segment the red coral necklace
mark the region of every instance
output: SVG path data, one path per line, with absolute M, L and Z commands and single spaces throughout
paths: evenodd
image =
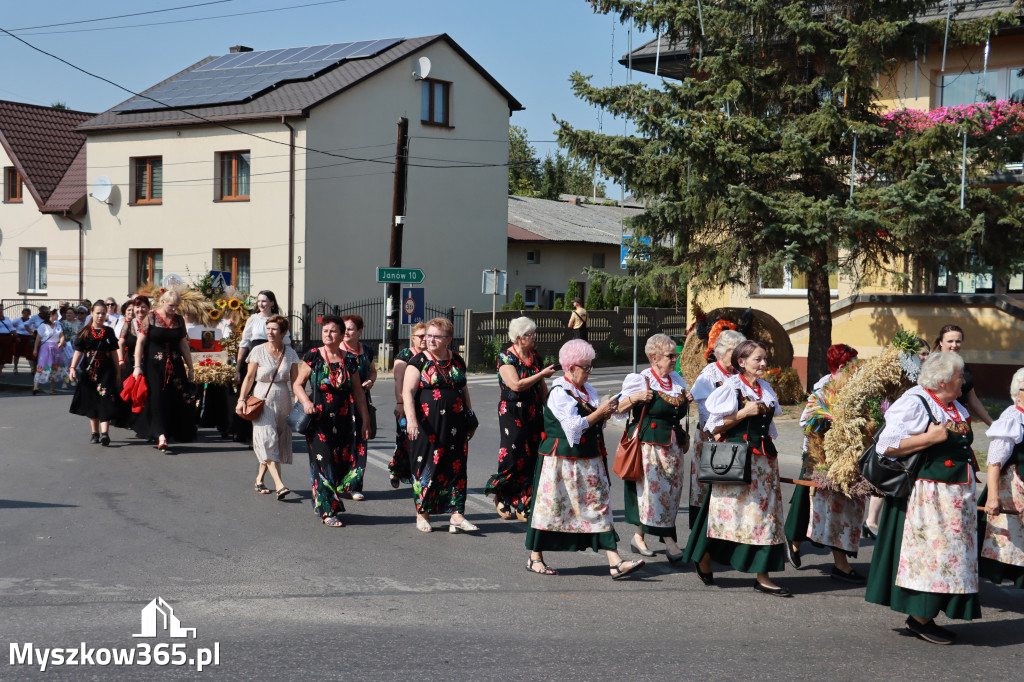
M 93 338 L 97 340 L 102 339 L 105 331 L 103 327 L 92 327 L 90 331 Z
M 758 401 L 761 401 L 762 397 L 762 389 L 758 381 L 755 380 L 755 382 L 752 386 L 743 374 L 739 374 L 740 378 L 742 382 L 750 388 L 754 393 Z
M 942 401 L 929 389 L 925 388 L 925 392 L 938 404 L 948 416 L 950 420 L 957 424 L 961 423 L 963 419 L 956 407 L 950 402 L 948 405 Z
M 672 381 L 670 376 L 662 379 L 652 367 L 651 372 L 658 384 L 661 389 L 665 392 L 670 392 L 672 388 Z

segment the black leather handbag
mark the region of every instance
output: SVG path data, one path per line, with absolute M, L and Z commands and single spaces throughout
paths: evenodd
M 365 392 L 365 394 L 369 419 L 369 428 L 370 432 L 369 439 L 374 439 L 377 435 L 377 409 L 373 404 L 369 392 Z
M 924 450 L 907 456 L 893 459 L 877 454 L 877 439 L 883 429 L 879 429 L 873 441 L 863 452 L 858 461 L 861 474 L 875 489 L 886 497 L 901 498 L 908 497 L 915 483 L 918 470 L 923 460 Z M 928 412 L 930 423 L 938 423 L 923 397 L 918 396 Z
M 752 478 L 752 452 L 748 443 L 742 442 L 721 442 L 709 441 L 702 444 L 701 454 L 697 478 L 700 483 L 750 483 Z
M 294 432 L 304 435 L 309 435 L 313 429 L 314 420 L 317 415 L 306 414 L 303 406 L 301 402 L 297 400 L 294 404 L 286 420 Z M 314 380 L 312 390 L 312 399 L 314 406 L 316 403 L 316 396 L 317 390 L 316 383 Z

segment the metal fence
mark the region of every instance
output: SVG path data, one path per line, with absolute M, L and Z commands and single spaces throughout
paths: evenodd
M 60 299 L 18 298 L 16 299 L 0 299 L 0 308 L 6 318 L 17 319 L 21 317 L 21 313 L 23 309 L 28 308 L 36 315 L 40 306 L 46 306 L 51 309 L 55 307 L 59 308 L 62 302 L 77 306 L 80 302 L 76 300 Z

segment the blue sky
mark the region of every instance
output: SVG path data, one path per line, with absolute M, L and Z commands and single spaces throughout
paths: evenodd
M 498 2 L 494 0 L 439 0 L 429 3 L 400 0 L 352 0 L 260 14 L 237 14 L 307 4 L 318 0 L 229 0 L 207 6 L 138 17 L 18 32 L 27 42 L 138 92 L 206 56 L 226 53 L 229 46 L 242 43 L 258 50 L 390 37 L 408 37 L 447 32 L 527 108 L 513 116 L 510 122 L 526 127 L 540 156 L 554 150 L 552 113 L 581 128 L 598 129 L 598 112 L 572 96 L 567 79 L 574 70 L 593 75 L 595 84 L 624 83 L 628 74 L 616 61 L 627 52 L 627 28 L 609 16 L 596 15 L 584 0 Z M 72 109 L 100 112 L 127 98 L 123 91 L 76 71 L 5 36 L 0 36 L 0 54 L 5 67 L 0 86 L 0 98 L 46 105 L 62 100 Z M 8 3 L 0 26 L 8 30 L 194 4 L 205 0 L 166 0 L 86 2 L 79 0 L 47 0 L 34 2 Z M 96 31 L 82 29 L 183 20 L 203 17 L 201 21 Z M 625 122 L 603 116 L 605 130 L 622 131 Z M 633 32 L 634 47 L 654 36 Z

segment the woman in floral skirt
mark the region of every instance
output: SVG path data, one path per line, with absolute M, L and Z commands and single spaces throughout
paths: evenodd
M 63 347 L 67 342 L 62 326 L 58 320 L 59 312 L 55 307 L 49 313 L 47 321 L 39 325 L 35 342 L 34 353 L 37 357 L 37 363 L 34 378 L 33 394 L 38 394 L 40 384 L 50 383 L 50 395 L 55 394 L 55 384 L 60 383 L 66 383 L 68 379 L 68 373 L 65 367 Z
M 416 498 L 416 527 L 423 532 L 431 532 L 430 515 L 436 513 L 450 513 L 449 533 L 479 530 L 464 517 L 467 491 L 468 442 L 478 426 L 466 384 L 466 367 L 462 358 L 448 348 L 453 332 L 453 324 L 445 318 L 435 318 L 427 324 L 427 349 L 411 359 L 405 372 L 403 396 L 406 416 L 414 494 Z
M 963 360 L 957 353 L 933 353 L 921 367 L 917 385 L 906 392 L 886 411 L 886 423 L 876 442 L 877 453 L 894 459 L 922 451 L 915 483 L 908 497 L 885 499 L 865 594 L 867 602 L 890 606 L 893 610 L 907 614 L 906 630 L 933 644 L 951 644 L 957 634 L 934 623 L 940 610 L 950 618 L 970 620 L 981 616 L 978 589 L 977 503 L 975 497 L 975 473 L 977 464 L 970 446 L 973 440 L 969 414 L 956 400 L 964 382 Z
M 94 304 L 91 325 L 83 328 L 75 339 L 75 352 L 72 358 L 70 378 L 78 383 L 70 409 L 70 413 L 87 417 L 90 421 L 91 433 L 90 442 L 108 446 L 110 442 L 109 433 L 109 423 L 116 413 L 115 397 L 120 390 L 117 340 L 112 329 L 104 325 L 106 318 L 106 305 L 101 301 Z
M 713 483 L 709 494 L 700 510 L 686 547 L 684 559 L 695 561 L 698 576 L 705 585 L 714 585 L 710 560 L 732 566 L 735 570 L 757 574 L 753 589 L 772 596 L 791 597 L 791 592 L 773 583 L 768 573 L 784 570 L 785 561 L 785 542 L 777 452 L 773 441 L 779 435 L 772 420 L 781 412 L 777 396 L 763 377 L 767 368 L 766 348 L 759 341 L 747 340 L 738 345 L 732 354 L 732 365 L 737 374 L 730 377 L 708 397 L 706 406 L 709 414 L 705 429 L 722 441 L 746 443 L 751 447 L 751 483 Z
M 368 410 L 371 404 L 370 391 L 377 380 L 377 373 L 371 348 L 360 341 L 364 325 L 362 317 L 358 315 L 346 315 L 342 317 L 344 324 L 344 337 L 341 349 L 345 351 L 350 374 L 357 377 L 362 387 Z M 369 422 L 360 421 L 359 413 L 356 413 L 356 439 L 354 451 L 356 460 L 352 475 L 344 492 L 353 500 L 362 501 L 365 497 L 362 491 L 367 461 L 367 439 L 362 437 L 364 423 L 367 427 L 364 432 L 369 433 Z
M 498 472 L 490 477 L 485 488 L 485 495 L 493 494 L 497 513 L 504 519 L 509 520 L 515 517 L 522 521 L 526 520 L 532 493 L 532 486 L 538 448 L 543 430 L 543 412 L 547 391 L 544 379 L 555 374 L 554 366 L 542 367 L 539 355 L 533 350 L 536 334 L 536 323 L 528 317 L 520 317 L 510 321 L 508 334 L 513 344 L 498 356 L 498 379 L 500 390 L 498 413 L 499 437 Z
M 665 334 L 657 334 L 646 340 L 645 351 L 651 366 L 640 373 L 627 375 L 622 385 L 618 413 L 631 411 L 633 422 L 626 427 L 637 430 L 643 462 L 643 480 L 625 482 L 625 520 L 638 527 L 631 541 L 631 549 L 644 556 L 654 556 L 645 541 L 645 535 L 658 536 L 666 547 L 666 555 L 671 564 L 681 561 L 683 554 L 678 545 L 675 523 L 685 478 L 682 419 L 687 415 L 692 397 L 682 376 L 672 370 L 678 355 L 675 341 Z
M 546 564 L 543 553 L 550 551 L 605 551 L 611 577 L 616 580 L 624 579 L 645 565 L 644 560 L 624 561 L 617 551 L 618 536 L 615 530 L 611 505 L 611 492 L 603 434 L 604 421 L 617 410 L 617 399 L 613 397 L 601 402 L 596 389 L 586 382 L 593 367 L 594 349 L 588 342 L 576 338 L 562 346 L 558 355 L 565 375 L 553 381 L 544 410 L 544 434 L 535 471 L 534 489 L 525 544 L 530 553 L 525 569 L 541 575 L 554 576 L 558 572 Z
M 393 457 L 389 465 L 389 473 L 390 483 L 393 488 L 398 488 L 401 483 L 411 484 L 412 480 L 409 459 L 404 402 L 402 394 L 405 372 L 409 362 L 414 356 L 426 350 L 426 323 L 420 322 L 412 327 L 410 338 L 410 346 L 399 351 L 395 359 L 393 367 L 394 388 L 396 403 L 394 414 L 396 421 L 396 445 Z

